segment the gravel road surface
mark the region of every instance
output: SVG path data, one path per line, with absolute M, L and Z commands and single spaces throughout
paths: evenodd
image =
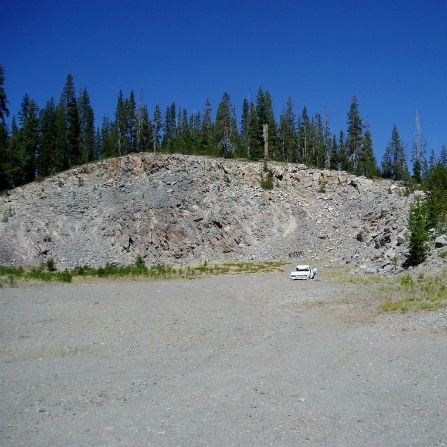
M 370 299 L 364 286 L 331 284 L 322 280 L 295 282 L 287 280 L 287 271 L 270 274 L 225 276 L 186 281 L 100 281 L 82 284 L 25 286 L 0 288 L 0 446 L 53 446 L 68 447 L 91 446 L 153 447 L 235 446 L 447 446 L 447 311 L 400 315 L 378 314 L 377 303 Z

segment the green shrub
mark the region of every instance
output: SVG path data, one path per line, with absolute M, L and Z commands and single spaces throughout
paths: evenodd
M 46 268 L 48 272 L 52 272 L 56 271 L 56 267 L 55 262 L 53 258 L 49 258 L 46 262 Z
M 96 270 L 92 267 L 85 265 L 81 266 L 76 266 L 73 270 L 72 272 L 74 276 L 95 276 Z
M 72 282 L 72 273 L 65 269 L 65 270 L 61 272 L 57 272 L 56 275 L 57 280 L 62 281 L 60 282 L 65 282 L 69 283 Z
M 265 179 L 263 173 L 261 177 L 261 182 L 260 182 L 262 189 L 267 190 L 272 190 L 274 186 L 273 179 L 273 173 L 272 171 L 268 171 L 266 176 Z
M 274 184 L 273 179 L 274 175 L 272 170 L 268 168 L 267 160 L 264 160 L 263 173 L 261 173 L 261 179 L 260 184 L 263 190 L 272 190 L 274 186 Z M 264 176 L 265 173 L 265 178 Z
M 145 264 L 145 262 L 142 256 L 137 256 L 134 266 L 137 273 L 145 273 L 147 272 L 147 268 Z

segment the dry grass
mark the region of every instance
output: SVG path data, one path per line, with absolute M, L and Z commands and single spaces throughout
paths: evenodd
M 446 306 L 447 302 L 447 272 L 443 272 L 437 275 L 429 276 L 422 275 L 415 277 L 408 274 L 392 276 L 366 275 L 368 276 L 351 274 L 348 268 L 331 268 L 326 270 L 321 279 L 327 283 L 338 284 L 354 284 L 362 286 L 362 293 L 375 300 L 383 302 L 379 305 L 379 312 L 407 312 L 411 310 L 437 310 Z

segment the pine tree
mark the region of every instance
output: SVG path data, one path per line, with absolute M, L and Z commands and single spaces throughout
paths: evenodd
M 278 156 L 274 158 L 288 162 L 296 161 L 296 152 L 298 144 L 298 136 L 296 126 L 295 124 L 296 120 L 293 108 L 293 104 L 291 98 L 289 97 L 280 117 L 280 123 L 278 133 Z
M 298 119 L 299 144 L 299 148 L 297 156 L 297 161 L 305 164 L 309 164 L 311 159 L 310 149 L 311 125 L 310 119 L 308 113 L 306 106 L 304 106 L 301 114 Z
M 388 178 L 399 181 L 408 181 L 409 177 L 409 174 L 406 161 L 406 152 L 400 140 L 400 137 L 396 125 L 394 125 L 390 142 L 387 146 L 382 163 L 382 177 Z
M 39 177 L 45 177 L 53 174 L 62 169 L 63 163 L 63 159 L 57 161 L 57 158 L 60 153 L 58 150 L 58 129 L 56 105 L 53 97 L 47 102 L 44 108 L 40 111 L 39 120 L 39 131 L 40 135 L 39 144 L 39 151 L 37 161 L 37 172 Z
M 240 145 L 239 156 L 245 156 L 250 159 L 250 143 L 249 136 L 250 114 L 250 105 L 248 99 L 244 98 L 242 106 L 242 110 L 240 128 L 241 129 L 240 134 Z
M 311 122 L 310 133 L 310 155 L 309 164 L 318 168 L 324 168 L 324 163 L 325 155 L 323 122 L 320 114 L 316 113 Z
M 418 197 L 410 207 L 408 226 L 409 236 L 409 256 L 408 260 L 411 265 L 417 265 L 425 261 L 428 251 L 428 246 L 427 242 L 429 237 L 427 229 L 427 208 L 425 202 Z
M 349 163 L 348 167 L 348 171 L 358 174 L 358 164 L 361 156 L 363 137 L 363 125 L 362 120 L 359 114 L 359 107 L 357 99 L 355 95 L 352 99 L 348 114 L 348 118 L 347 122 L 348 126 L 347 130 L 346 147 L 347 154 Z
M 118 154 L 121 155 L 125 154 L 125 138 L 127 127 L 127 115 L 126 111 L 125 100 L 122 92 L 120 89 L 117 100 L 117 104 L 115 114 L 115 123 L 117 132 L 116 134 L 117 138 L 117 142 Z
M 59 172 L 63 170 L 68 168 L 67 139 L 67 119 L 65 107 L 62 101 L 60 100 L 56 107 L 55 112 L 55 134 L 54 138 L 55 142 L 54 166 L 52 170 L 55 172 Z
M 219 155 L 220 155 L 226 158 L 234 156 L 237 144 L 238 133 L 237 130 L 237 124 L 234 107 L 232 106 L 229 93 L 225 92 L 220 103 L 219 103 L 216 114 L 215 131 L 215 137 L 216 145 L 219 151 Z
M 101 160 L 103 159 L 102 146 L 101 129 L 98 127 L 96 127 L 95 132 L 95 160 Z
M 430 153 L 429 166 L 430 169 L 437 164 L 438 160 L 435 149 L 433 148 L 432 148 Z
M 6 93 L 4 87 L 4 83 L 5 79 L 4 74 L 4 68 L 1 64 L 0 67 L 0 122 L 4 123 L 7 116 L 8 118 L 9 114 L 9 111 L 7 105 L 8 102 Z
M 413 177 L 412 175 L 413 180 L 417 183 L 421 183 L 422 181 L 422 167 L 420 159 L 414 159 L 413 164 Z
M 75 91 L 73 76 L 68 73 L 60 101 L 60 107 L 65 119 L 65 139 L 64 168 L 66 168 L 77 165 L 82 164 L 82 156 L 80 146 L 80 126 L 79 113 Z
M 6 171 L 8 167 L 8 130 L 5 118 L 9 116 L 9 111 L 7 105 L 8 102 L 4 87 L 4 67 L 0 65 L 0 191 L 8 187 Z
M 334 134 L 332 139 L 331 152 L 330 165 L 330 169 L 334 170 L 338 170 L 339 166 L 339 151 L 336 134 Z
M 83 163 L 83 159 L 81 151 L 81 131 L 80 124 L 78 107 L 76 98 L 74 98 L 72 102 L 68 105 L 67 114 L 67 122 L 68 126 L 67 131 L 67 136 L 68 150 L 69 160 L 68 165 L 69 167 L 79 165 Z
M 19 170 L 15 179 L 16 185 L 30 182 L 34 180 L 36 173 L 36 161 L 38 156 L 39 142 L 39 121 L 38 116 L 39 110 L 34 100 L 30 98 L 28 94 L 25 93 L 19 113 L 19 120 L 20 128 L 18 132 L 16 141 L 19 166 Z
M 177 139 L 176 146 L 178 151 L 183 154 L 190 154 L 193 152 L 194 142 L 194 137 L 192 129 L 190 127 L 190 122 L 187 110 L 183 108 L 179 108 L 178 112 L 177 125 Z
M 205 101 L 203 113 L 203 118 L 201 122 L 200 136 L 199 149 L 199 153 L 204 154 L 210 154 L 214 152 L 213 147 L 213 133 L 212 110 L 211 100 L 208 97 Z
M 367 126 L 363 137 L 361 155 L 357 171 L 359 175 L 363 175 L 369 178 L 372 178 L 378 175 L 378 171 L 375 156 L 374 157 L 372 138 L 370 130 L 368 126 Z
M 381 174 L 383 178 L 389 179 L 393 178 L 393 156 L 392 149 L 390 144 L 389 143 L 386 147 L 382 160 L 381 167 Z
M 437 227 L 441 227 L 442 231 L 444 231 L 447 224 L 447 168 L 445 165 L 438 161 L 431 166 L 428 172 L 424 186 L 427 193 L 427 199 L 426 199 L 428 219 L 428 226 L 433 228 Z
M 159 104 L 156 104 L 154 109 L 153 118 L 153 123 L 152 144 L 152 148 L 154 153 L 158 151 L 160 148 L 160 132 L 162 128 L 162 117 L 160 108 Z
M 119 92 L 115 116 L 115 122 L 117 133 L 117 144 L 119 155 L 122 155 L 135 152 L 136 148 L 136 105 L 133 90 L 131 90 L 129 99 L 124 97 L 122 91 Z
M 332 145 L 332 141 L 330 131 L 329 122 L 329 118 L 327 109 L 326 108 L 324 116 L 323 133 L 324 155 L 324 168 L 326 169 L 330 169 L 331 165 Z
M 8 131 L 7 127 L 6 122 L 0 120 L 0 191 L 8 187 L 6 172 L 7 167 L 8 149 L 9 140 L 8 135 Z
M 135 91 L 131 90 L 129 98 L 126 102 L 127 120 L 127 131 L 126 135 L 128 140 L 128 152 L 131 153 L 136 152 L 136 104 L 134 92 Z
M 3 162 L 3 172 L 4 176 L 3 181 L 6 188 L 14 188 L 21 184 L 20 175 L 20 162 L 18 150 L 19 131 L 15 116 L 13 116 L 11 126 L 11 134 L 7 142 L 7 146 L 5 152 Z
M 266 123 L 268 126 L 268 145 L 269 151 L 271 155 L 277 154 L 276 139 L 277 141 L 277 126 L 274 115 L 273 110 L 273 102 L 270 94 L 268 91 L 264 91 L 260 86 L 257 95 L 257 101 L 256 106 L 258 122 L 260 127 L 260 133 L 262 136 L 263 127 Z M 262 144 L 263 146 L 263 139 Z
M 249 109 L 248 141 L 250 155 L 249 159 L 256 160 L 262 159 L 264 155 L 263 148 L 263 143 L 262 128 L 259 124 L 259 122 L 257 110 L 253 102 L 250 102 Z
M 151 150 L 153 142 L 153 134 L 152 136 L 153 128 L 152 124 L 150 121 L 147 106 L 143 102 L 142 94 L 140 95 L 139 104 L 137 108 L 136 116 L 135 137 L 135 148 L 136 152 L 147 152 Z
M 95 138 L 94 115 L 93 109 L 90 104 L 90 99 L 86 88 L 84 88 L 81 93 L 78 100 L 79 108 L 80 130 L 80 144 L 81 156 L 84 163 L 93 161 L 95 158 Z
M 202 117 L 200 111 L 198 112 L 193 112 L 189 117 L 188 129 L 189 128 L 191 140 L 191 146 L 189 150 L 192 154 L 201 154 L 201 137 L 202 121 Z
M 115 157 L 119 155 L 118 139 L 117 133 L 117 129 L 115 124 L 111 122 L 106 115 L 103 119 L 102 125 L 100 133 L 101 137 L 101 142 L 102 152 L 101 156 L 104 158 L 108 158 Z
M 171 103 L 171 105 L 167 107 L 164 120 L 163 127 L 164 132 L 162 142 L 162 146 L 163 150 L 172 153 L 176 152 L 176 146 L 177 126 L 176 107 L 175 103 Z

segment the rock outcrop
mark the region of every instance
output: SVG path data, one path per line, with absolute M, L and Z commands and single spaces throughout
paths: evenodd
M 273 172 L 274 186 L 272 190 L 262 190 L 260 181 L 265 169 L 264 163 L 191 156 L 151 154 L 135 154 L 86 165 L 10 191 L 0 198 L 0 265 L 38 265 L 52 257 L 60 268 L 86 264 L 95 266 L 107 263 L 126 264 L 134 262 L 137 256 L 142 256 L 148 265 L 160 263 L 192 263 L 222 260 L 319 259 L 329 263 L 348 263 L 360 270 L 374 272 L 379 270 L 394 271 L 405 261 L 407 213 L 411 199 L 400 185 L 391 181 L 366 179 L 341 172 L 315 170 L 302 165 L 268 162 L 268 168 Z

